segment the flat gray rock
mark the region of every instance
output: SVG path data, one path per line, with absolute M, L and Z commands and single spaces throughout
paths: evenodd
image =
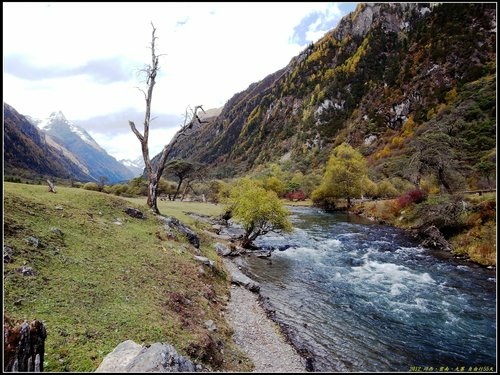
M 226 267 L 230 273 L 231 277 L 231 281 L 232 283 L 240 285 L 253 292 L 260 292 L 260 284 L 247 276 L 240 271 L 235 264 L 229 261 L 223 261 Z
M 149 346 L 144 346 L 137 344 L 130 339 L 121 343 L 110 353 L 105 358 L 95 372 L 125 372 L 129 373 L 148 372 L 196 372 L 196 366 L 188 359 L 179 355 L 173 346 L 165 343 L 155 343 Z
M 110 353 L 106 356 L 95 372 L 125 372 L 126 367 L 141 351 L 143 347 L 131 340 L 128 340 L 121 343 Z

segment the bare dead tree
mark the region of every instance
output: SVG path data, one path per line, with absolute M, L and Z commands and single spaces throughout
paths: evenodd
M 56 189 L 54 184 L 48 179 L 47 178 L 48 190 L 49 192 L 56 193 Z
M 151 65 L 149 65 L 143 70 L 147 75 L 146 84 L 147 82 L 147 91 L 141 90 L 144 95 L 146 103 L 146 110 L 144 120 L 144 124 L 143 135 L 138 131 L 134 122 L 129 120 L 129 124 L 132 131 L 136 136 L 140 142 L 148 181 L 148 191 L 147 204 L 154 213 L 159 214 L 159 210 L 157 206 L 157 196 L 159 182 L 164 170 L 166 161 L 176 143 L 185 137 L 193 128 L 196 123 L 202 124 L 197 114 L 198 109 L 204 111 L 201 105 L 196 106 L 194 110 L 189 107 L 187 108 L 184 123 L 179 131 L 169 144 L 165 145 L 158 162 L 154 167 L 149 156 L 149 148 L 148 143 L 151 118 L 151 105 L 153 90 L 156 83 L 156 77 L 159 70 L 159 57 L 156 53 L 155 46 L 155 42 L 157 38 L 155 35 L 156 29 L 151 22 L 152 27 L 151 56 Z

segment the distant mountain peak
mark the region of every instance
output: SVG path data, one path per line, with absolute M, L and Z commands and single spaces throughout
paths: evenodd
M 142 156 L 139 157 L 133 160 L 127 159 L 123 159 L 119 160 L 119 162 L 129 169 L 131 172 L 138 176 L 141 175 L 144 169 L 144 162 Z
M 66 117 L 64 115 L 61 110 L 60 110 L 56 112 L 52 112 L 49 117 L 50 119 L 62 121 L 67 121 Z
M 102 149 L 89 134 L 82 128 L 76 125 L 65 117 L 61 110 L 52 112 L 47 118 L 41 120 L 37 119 L 30 118 L 31 122 L 38 126 L 39 128 L 52 135 L 60 137 L 64 137 L 64 133 L 68 131 L 73 134 L 77 136 L 82 140 L 97 149 Z

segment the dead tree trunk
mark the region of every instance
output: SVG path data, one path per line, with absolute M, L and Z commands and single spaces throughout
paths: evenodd
M 186 180 L 185 186 L 183 190 L 182 196 L 181 197 L 181 201 L 185 201 L 184 200 L 189 189 L 192 191 L 194 190 L 190 184 L 191 181 L 190 180 Z
M 43 323 L 37 319 L 30 322 L 25 321 L 20 324 L 14 324 L 8 317 L 4 316 L 4 371 L 9 372 L 43 372 L 44 350 L 45 340 L 47 336 L 46 329 Z
M 56 189 L 54 184 L 48 179 L 47 178 L 48 187 L 48 191 L 54 193 L 56 193 Z
M 189 123 L 187 114 L 184 125 L 171 142 L 163 148 L 158 164 L 154 168 L 149 156 L 148 137 L 149 139 L 149 128 L 151 120 L 151 105 L 153 89 L 156 82 L 156 78 L 159 68 L 159 57 L 156 53 L 155 48 L 155 42 L 157 38 L 155 35 L 156 29 L 152 23 L 152 36 L 151 47 L 152 61 L 150 66 L 149 64 L 145 70 L 147 74 L 147 92 L 142 90 L 146 103 L 146 110 L 144 120 L 144 130 L 142 134 L 138 131 L 133 121 L 129 121 L 129 125 L 132 131 L 141 143 L 141 148 L 148 180 L 148 193 L 147 204 L 154 213 L 159 214 L 159 210 L 157 206 L 157 191 L 159 182 L 164 170 L 166 161 L 174 145 L 185 135 L 187 130 L 193 128 L 193 122 L 196 120 L 200 121 L 196 113 L 199 108 L 203 109 L 201 105 L 196 106 Z
M 182 183 L 185 180 L 181 177 L 180 176 L 179 181 L 175 194 L 174 192 L 173 200 L 175 201 L 177 196 L 179 193 Z M 181 200 L 182 202 L 182 199 Z

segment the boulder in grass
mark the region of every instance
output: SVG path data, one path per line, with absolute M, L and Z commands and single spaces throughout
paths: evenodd
M 127 214 L 132 217 L 140 219 L 145 219 L 146 217 L 140 210 L 130 207 L 128 207 L 123 211 Z

